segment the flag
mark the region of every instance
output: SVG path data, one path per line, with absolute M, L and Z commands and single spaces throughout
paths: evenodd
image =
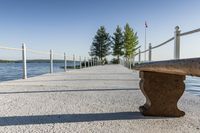
M 146 20 L 145 23 L 145 28 L 149 27 L 148 26 Z

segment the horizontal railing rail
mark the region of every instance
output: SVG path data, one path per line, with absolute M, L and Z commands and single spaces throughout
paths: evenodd
M 8 47 L 0 45 L 0 49 L 5 50 L 12 50 L 23 51 L 21 50 L 23 49 L 19 48 Z
M 162 43 L 155 46 L 151 46 L 151 43 L 149 43 L 149 48 L 146 50 L 142 51 L 141 52 L 139 48 L 139 52 L 135 54 L 134 55 L 134 59 L 136 55 L 140 56 L 137 58 L 139 58 L 138 60 L 140 63 L 141 59 L 141 54 L 148 52 L 149 52 L 149 60 L 147 61 L 151 61 L 152 55 L 152 50 L 160 47 L 165 45 L 170 42 L 174 40 L 174 59 L 180 59 L 180 37 L 182 36 L 189 35 L 195 33 L 200 32 L 200 28 L 186 32 L 180 33 L 179 27 L 177 25 L 175 28 L 175 33 L 174 37 L 169 38 L 169 39 Z
M 21 51 L 22 53 L 22 60 L 23 66 L 22 64 L 23 73 L 23 77 L 21 78 L 26 79 L 27 77 L 27 52 L 30 53 L 46 55 L 49 55 L 50 69 L 49 73 L 53 73 L 53 64 L 54 56 L 58 56 L 64 58 L 62 59 L 64 62 L 64 71 L 67 71 L 68 66 L 68 62 L 69 60 L 73 61 L 73 68 L 76 69 L 78 67 L 81 69 L 82 68 L 84 68 L 98 65 L 99 63 L 99 61 L 95 58 L 91 57 L 83 57 L 79 56 L 77 57 L 74 53 L 73 55 L 73 59 L 69 59 L 69 56 L 66 55 L 66 53 L 61 54 L 53 51 L 54 50 L 47 51 L 35 50 L 28 47 L 23 43 L 22 44 L 22 48 L 17 48 L 4 46 L 0 45 L 0 49 L 3 50 L 10 50 Z M 79 62 L 79 63 L 77 66 L 77 62 Z
M 152 49 L 155 49 L 164 45 L 168 43 L 173 40 L 174 40 L 174 37 L 171 37 L 171 38 L 164 42 L 158 45 L 152 47 Z M 149 52 L 149 49 L 148 50 Z
M 173 40 L 174 40 L 174 37 L 171 37 L 171 38 L 160 44 L 152 47 L 151 46 L 151 50 L 154 49 L 158 48 L 168 43 Z M 150 49 L 146 49 L 148 50 L 141 51 L 140 54 L 144 53 L 149 51 Z M 137 53 L 133 55 L 135 55 L 135 56 L 139 54 L 140 53 Z
M 200 28 L 193 30 L 181 33 L 181 31 L 180 31 L 178 26 L 175 27 L 174 37 L 172 37 L 165 41 L 157 45 L 153 46 L 152 46 L 150 42 L 149 44 L 149 48 L 144 50 L 145 51 L 141 51 L 139 47 L 138 52 L 134 53 L 133 56 L 132 62 L 134 65 L 135 57 L 138 56 L 138 61 L 140 64 L 141 60 L 141 54 L 143 54 L 147 52 L 149 53 L 148 56 L 148 61 L 151 61 L 152 59 L 152 50 L 160 47 L 165 45 L 174 40 L 174 59 L 180 59 L 180 37 L 183 36 L 193 34 L 199 32 L 200 32 Z M 121 64 L 122 64 L 128 67 L 128 65 L 131 69 L 131 64 L 130 60 L 124 59 L 122 61 L 121 59 Z M 128 64 L 127 62 L 128 60 Z
M 139 53 L 141 54 L 146 52 L 150 50 L 148 49 L 146 50 L 145 50 Z
M 34 50 L 29 48 L 27 48 L 27 51 L 29 51 L 36 54 L 40 54 L 49 55 L 49 52 L 45 51 Z
M 181 35 L 179 36 L 183 36 L 191 34 L 198 32 L 200 32 L 200 28 L 190 31 L 179 34 Z

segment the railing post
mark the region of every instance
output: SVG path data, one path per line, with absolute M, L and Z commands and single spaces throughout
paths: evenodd
M 90 67 L 90 61 L 88 56 L 88 67 Z
M 53 73 L 53 50 L 50 50 L 50 73 Z
M 86 69 L 86 57 L 84 57 L 84 63 Z
M 127 62 L 127 57 L 125 57 L 125 67 L 127 67 L 128 69 Z
M 138 58 L 139 64 L 141 61 L 141 52 L 139 48 L 139 52 L 138 56 L 139 60 Z
M 92 60 L 89 56 L 90 67 L 92 67 Z
M 129 58 L 129 69 L 133 68 L 131 66 L 132 64 L 131 59 L 131 55 Z
M 22 53 L 23 67 L 23 79 L 27 79 L 27 70 L 26 57 L 26 46 L 23 42 L 22 45 Z
M 66 55 L 66 53 L 64 53 L 64 70 L 66 73 L 67 68 Z
M 94 66 L 94 58 L 92 58 L 92 66 Z
M 76 64 L 75 59 L 75 55 L 73 55 L 73 59 L 74 69 L 76 69 Z
M 124 57 L 124 65 L 126 68 L 126 57 Z
M 179 26 L 177 26 L 175 27 L 174 40 L 174 59 L 180 59 L 180 33 Z
M 81 56 L 79 56 L 80 69 L 82 68 Z
M 89 67 L 91 67 L 92 66 L 91 61 L 90 57 L 89 59 L 88 57 Z
M 150 42 L 149 44 L 149 63 L 151 61 L 152 55 L 152 47 Z
M 135 61 L 135 55 L 133 55 L 133 63 L 132 63 L 134 67 Z
M 123 56 L 123 65 L 125 68 L 125 58 Z

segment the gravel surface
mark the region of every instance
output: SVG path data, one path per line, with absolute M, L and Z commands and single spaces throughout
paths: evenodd
M 17 132 L 15 133 L 25 132 L 44 133 L 42 132 L 53 133 L 55 132 L 60 133 L 117 133 L 166 133 L 189 133 L 200 133 L 200 97 L 191 95 L 191 94 L 185 92 L 179 102 L 179 108 L 185 111 L 186 115 L 180 118 L 147 117 L 142 116 L 139 112 L 138 107 L 144 103 L 145 99 L 138 87 L 139 82 L 138 73 L 127 69 L 119 65 L 108 65 L 104 66 L 101 66 L 86 68 L 79 70 L 72 70 L 67 72 L 51 74 L 48 74 L 23 80 L 9 81 L 0 83 L 0 132 L 5 133 L 10 132 Z

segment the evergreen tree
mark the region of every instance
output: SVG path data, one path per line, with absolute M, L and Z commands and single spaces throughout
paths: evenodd
M 128 23 L 127 23 L 124 29 L 125 29 L 124 34 L 124 44 L 125 58 L 126 56 L 129 60 L 132 56 L 133 57 L 134 54 L 136 50 L 136 48 L 138 44 L 138 40 L 137 33 L 134 33 L 133 29 L 130 27 Z
M 117 56 L 117 61 L 119 64 L 119 57 L 123 55 L 124 54 L 123 50 L 124 44 L 124 40 L 122 31 L 120 27 L 118 25 L 117 27 L 113 37 L 112 38 L 113 41 L 112 42 L 113 46 L 112 44 L 113 52 L 113 56 Z
M 108 55 L 110 54 L 110 47 L 111 43 L 109 33 L 107 33 L 105 27 L 103 26 L 101 26 L 96 33 L 96 34 L 93 40 L 92 45 L 90 49 L 91 53 L 90 51 L 90 56 L 94 56 L 99 58 L 101 61 L 102 63 L 102 59 Z

